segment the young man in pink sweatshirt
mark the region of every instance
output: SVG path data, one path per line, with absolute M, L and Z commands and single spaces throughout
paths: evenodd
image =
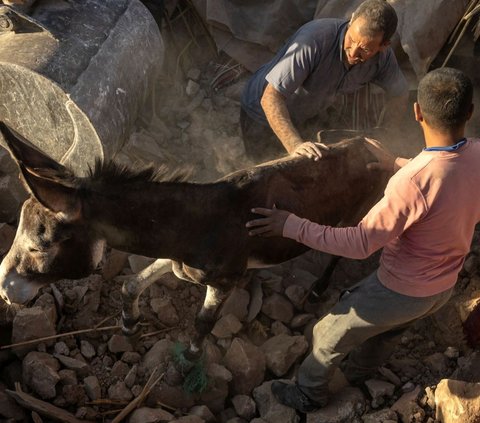
M 450 297 L 472 240 L 475 226 L 480 220 L 480 141 L 464 138 L 465 126 L 473 111 L 473 90 L 471 81 L 460 71 L 448 67 L 429 72 L 419 83 L 417 101 L 414 105 L 415 117 L 423 130 L 426 148 L 412 160 L 395 158 L 371 139 L 371 149 L 379 161 L 368 166 L 393 170 L 394 174 L 387 185 L 383 198 L 372 208 L 356 227 L 339 228 L 320 225 L 279 209 L 254 208 L 252 212 L 265 216 L 247 223 L 250 235 L 281 236 L 293 239 L 315 249 L 336 255 L 358 259 L 365 258 L 383 247 L 379 268 L 343 295 L 329 313 L 317 323 L 313 330 L 312 351 L 300 366 L 296 385 L 275 381 L 271 388 L 279 402 L 303 412 L 309 412 L 325 405 L 328 400 L 328 382 L 334 370 L 340 363 L 348 380 L 352 382 L 360 381 L 367 376 L 390 355 L 400 334 L 409 324 L 436 311 L 445 304 Z

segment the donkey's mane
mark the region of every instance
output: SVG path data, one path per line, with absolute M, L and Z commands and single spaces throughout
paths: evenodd
M 126 184 L 140 182 L 186 182 L 191 175 L 192 169 L 181 167 L 174 168 L 173 166 L 164 164 L 158 167 L 151 165 L 140 165 L 137 163 L 131 166 L 113 161 L 113 160 L 104 162 L 100 160 L 96 160 L 94 168 L 89 170 L 89 175 L 92 180 L 98 181 L 107 184 Z

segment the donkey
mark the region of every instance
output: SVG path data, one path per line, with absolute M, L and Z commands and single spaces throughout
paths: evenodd
M 104 245 L 135 254 L 158 258 L 151 266 L 123 284 L 123 332 L 133 334 L 139 319 L 138 299 L 142 291 L 162 274 L 171 270 L 179 278 L 206 286 L 205 300 L 195 320 L 196 336 L 191 340 L 187 355 L 194 357 L 200 353 L 203 339 L 210 331 L 215 320 L 215 312 L 239 279 L 250 269 L 270 266 L 284 262 L 305 252 L 308 248 L 290 239 L 250 237 L 244 223 L 253 218 L 251 208 L 257 206 L 270 207 L 274 205 L 315 221 L 330 225 L 355 223 L 372 205 L 385 185 L 386 176 L 367 169 L 366 165 L 376 159 L 367 148 L 364 138 L 356 138 L 333 144 L 320 161 L 316 162 L 303 157 L 287 157 L 233 173 L 215 182 L 202 184 L 184 181 L 178 173 L 151 169 L 134 170 L 111 163 L 98 163 L 87 177 L 77 177 L 63 166 L 34 147 L 21 136 L 0 122 L 0 128 L 10 152 L 20 169 L 21 177 L 30 195 L 22 207 L 17 232 L 12 246 L 0 265 L 0 296 L 10 303 L 25 303 L 35 296 L 40 286 L 56 278 L 81 278 L 93 272 L 102 256 Z

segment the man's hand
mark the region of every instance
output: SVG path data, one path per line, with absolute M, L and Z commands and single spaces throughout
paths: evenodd
M 328 151 L 329 147 L 324 144 L 320 143 L 315 143 L 313 142 L 307 141 L 298 145 L 290 155 L 297 156 L 305 156 L 317 162 L 322 157 L 322 151 Z
M 274 205 L 274 209 L 262 208 L 254 208 L 250 211 L 253 213 L 266 216 L 263 218 L 252 220 L 246 223 L 246 227 L 250 229 L 248 234 L 251 236 L 257 235 L 265 237 L 279 236 L 283 236 L 283 228 L 286 220 L 290 214 L 290 212 L 278 209 Z
M 377 158 L 378 162 L 372 162 L 367 164 L 367 168 L 371 170 L 382 170 L 390 172 L 394 172 L 395 160 L 395 156 L 388 151 L 381 143 L 376 140 L 369 138 L 365 137 L 367 149 Z

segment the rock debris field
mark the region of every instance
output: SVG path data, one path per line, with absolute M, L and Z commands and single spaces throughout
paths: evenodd
M 306 306 L 301 302 L 311 284 L 322 274 L 327 259 L 322 253 L 311 252 L 280 266 L 253 272 L 236 287 L 220 311 L 218 321 L 206 341 L 202 365 L 194 368 L 197 376 L 187 377 L 176 359 L 179 350 L 192 337 L 194 315 L 203 302 L 204 288 L 181 281 L 168 273 L 143 293 L 140 302 L 143 326 L 140 337 L 133 343 L 120 332 L 121 294 L 122 278 L 143 269 L 152 260 L 108 249 L 98 272 L 88 278 L 75 281 L 63 280 L 46 287 L 29 308 L 9 308 L 2 303 L 0 351 L 0 422 L 85 421 L 142 423 L 159 422 L 283 423 L 304 422 L 313 423 L 480 422 L 480 353 L 466 344 L 462 323 L 479 300 L 480 292 L 479 257 L 480 249 L 477 234 L 459 280 L 454 297 L 441 311 L 407 330 L 393 356 L 360 387 L 350 387 L 339 370 L 330 387 L 332 393 L 330 405 L 305 416 L 277 403 L 269 391 L 274 379 L 294 380 L 296 368 L 308 352 L 313 324 L 325 314 L 338 298 L 339 294 L 375 269 L 378 254 L 364 261 L 341 260 L 318 307 Z M 145 114 L 139 121 L 138 128 L 116 159 L 130 164 L 134 160 L 191 167 L 195 180 L 212 180 L 223 174 L 248 165 L 239 133 L 239 95 L 243 78 L 220 90 L 213 89 L 210 82 L 219 69 L 213 62 L 204 69 L 187 69 L 183 89 L 161 80 L 154 99 L 156 111 Z M 2 210 L 4 223 L 0 223 L 0 254 L 7 251 L 14 234 L 16 209 L 7 207 L 3 201 Z M 8 187 L 10 205 L 24 195 L 16 184 L 15 169 L 7 166 L 12 171 L 1 176 L 2 186 Z M 45 337 L 43 341 L 17 346 L 21 342 Z M 165 93 L 173 96 L 166 107 Z M 3 151 L 0 160 L 9 161 Z

